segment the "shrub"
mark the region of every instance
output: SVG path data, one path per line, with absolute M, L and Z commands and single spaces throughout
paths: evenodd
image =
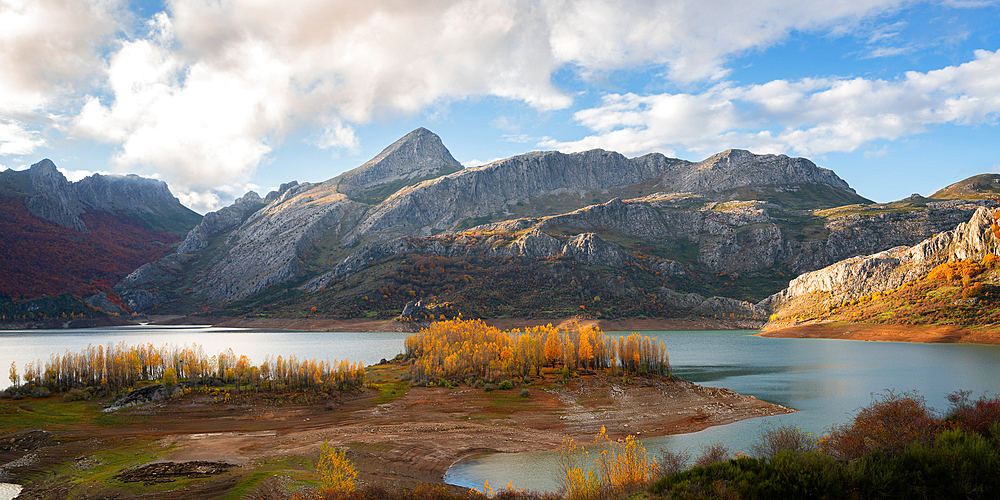
M 509 390 L 513 388 L 513 383 L 509 380 L 504 380 L 499 383 L 498 388 L 501 390 Z
M 715 444 L 701 446 L 701 454 L 695 461 L 695 465 L 704 467 L 710 465 L 724 462 L 730 459 L 731 452 L 728 447 L 721 443 L 713 443 Z
M 90 393 L 77 388 L 75 388 L 66 392 L 63 396 L 63 401 L 67 402 L 76 401 L 88 400 L 92 397 Z
M 938 420 L 925 403 L 925 399 L 909 392 L 899 393 L 890 391 L 874 398 L 871 405 L 860 410 L 851 424 L 833 428 L 822 444 L 825 451 L 837 458 L 846 459 L 856 459 L 877 450 L 890 457 L 904 450 L 914 443 L 928 444 L 932 441 L 940 426 Z
M 489 383 L 487 383 L 486 385 L 485 383 L 484 390 L 486 392 L 490 392 L 494 390 L 494 388 L 493 384 Z
M 35 387 L 31 392 L 31 397 L 38 398 L 43 398 L 51 396 L 51 391 L 45 387 Z
M 528 398 L 530 395 L 530 391 L 527 389 L 525 388 L 520 391 L 520 396 L 523 398 Z
M 317 465 L 324 489 L 335 491 L 353 491 L 356 485 L 357 471 L 351 462 L 346 458 L 346 449 L 339 449 L 325 442 L 321 446 L 320 456 Z
M 970 391 L 958 391 L 946 396 L 951 405 L 946 415 L 946 422 L 949 427 L 957 428 L 970 433 L 974 433 L 987 438 L 991 437 L 990 427 L 1000 421 L 1000 398 L 987 398 L 983 397 L 973 402 L 969 400 Z
M 691 459 L 691 453 L 684 451 L 677 452 L 666 449 L 662 450 L 657 462 L 659 466 L 659 472 L 661 476 L 669 476 L 683 471 L 687 466 Z
M 818 450 L 818 442 L 812 434 L 789 425 L 777 427 L 770 426 L 762 427 L 760 431 L 759 441 L 751 446 L 751 453 L 758 458 L 772 459 L 781 451 L 788 451 L 796 453 L 812 452 Z

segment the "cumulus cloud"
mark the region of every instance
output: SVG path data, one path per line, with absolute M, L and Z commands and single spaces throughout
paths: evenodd
M 57 166 L 57 170 L 63 174 L 69 182 L 76 182 L 92 175 L 96 174 L 107 175 L 111 175 L 110 173 L 105 171 L 75 170 L 68 170 Z
M 15 121 L 7 121 L 0 118 L 0 155 L 23 155 L 31 153 L 35 148 L 44 144 L 43 140 L 39 138 L 37 132 L 26 129 L 22 124 Z
M 795 0 L 763 0 L 759 2 L 566 0 L 355 0 L 351 1 L 301 0 L 294 2 L 174 0 L 150 21 L 148 33 L 122 40 L 105 61 L 106 84 L 87 95 L 71 129 L 74 134 L 120 146 L 113 162 L 116 169 L 158 174 L 203 204 L 222 194 L 218 186 L 245 186 L 255 169 L 282 140 L 301 128 L 315 128 L 313 145 L 331 150 L 359 148 L 354 128 L 377 119 L 415 112 L 484 94 L 522 102 L 542 111 L 570 107 L 572 98 L 552 83 L 553 73 L 567 67 L 585 76 L 640 65 L 661 66 L 670 79 L 685 82 L 724 77 L 727 58 L 777 43 L 794 30 L 848 31 L 859 20 L 896 8 L 904 0 L 868 0 L 811 5 Z
M 849 79 L 807 79 L 796 81 L 775 80 L 764 84 L 738 87 L 720 84 L 700 94 L 606 95 L 599 106 L 575 112 L 575 120 L 596 133 L 577 141 L 543 141 L 540 146 L 567 151 L 603 148 L 634 154 L 678 148 L 707 153 L 735 147 L 746 148 L 759 152 L 793 152 L 808 155 L 837 151 L 852 151 L 874 140 L 889 140 L 923 132 L 936 125 L 951 123 L 965 125 L 996 123 L 1000 108 L 1000 53 L 980 50 L 972 61 L 924 73 L 910 72 L 895 81 L 859 78 Z
M 29 154 L 45 143 L 36 130 L 24 123 L 43 124 L 51 120 L 47 115 L 48 107 L 65 105 L 79 85 L 85 86 L 99 73 L 101 49 L 112 37 L 119 25 L 121 14 L 118 0 L 0 0 L 0 155 Z

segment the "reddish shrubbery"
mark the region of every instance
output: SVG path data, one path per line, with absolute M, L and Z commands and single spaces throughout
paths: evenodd
M 66 292 L 83 295 L 106 291 L 123 277 L 143 264 L 159 259 L 169 251 L 169 246 L 180 240 L 179 236 L 161 231 L 148 230 L 137 221 L 103 212 L 89 212 L 79 215 L 91 233 L 85 234 L 37 217 L 28 212 L 21 198 L 0 196 L 0 235 L 0 270 L 0 295 L 18 299 L 27 299 Z M 112 292 L 108 296 L 115 300 Z

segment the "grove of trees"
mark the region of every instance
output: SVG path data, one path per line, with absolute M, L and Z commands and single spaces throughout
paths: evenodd
M 425 382 L 432 381 L 480 379 L 488 382 L 540 374 L 542 367 L 563 367 L 569 370 L 606 370 L 613 373 L 670 375 L 669 357 L 662 341 L 634 333 L 616 338 L 590 326 L 578 326 L 568 329 L 561 329 L 548 325 L 505 331 L 489 326 L 481 320 L 459 320 L 437 321 L 406 339 L 406 356 L 414 359 L 412 367 L 413 380 Z

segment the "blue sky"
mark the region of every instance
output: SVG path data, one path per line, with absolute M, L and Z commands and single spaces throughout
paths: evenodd
M 74 180 L 91 172 L 135 173 L 165 180 L 184 203 L 200 212 L 216 209 L 252 188 L 262 194 L 288 180 L 319 182 L 357 166 L 412 129 L 423 126 L 437 133 L 458 160 L 468 167 L 530 151 L 556 149 L 568 152 L 601 147 L 635 157 L 653 151 L 694 161 L 730 147 L 807 157 L 839 174 L 862 195 L 877 201 L 894 201 L 915 192 L 925 195 L 970 175 L 1000 170 L 1000 2 L 991 0 L 802 2 L 790 0 L 716 1 L 367 0 L 274 2 L 242 0 L 142 2 L 119 0 L 0 0 L 0 166 L 21 169 L 48 156 Z

